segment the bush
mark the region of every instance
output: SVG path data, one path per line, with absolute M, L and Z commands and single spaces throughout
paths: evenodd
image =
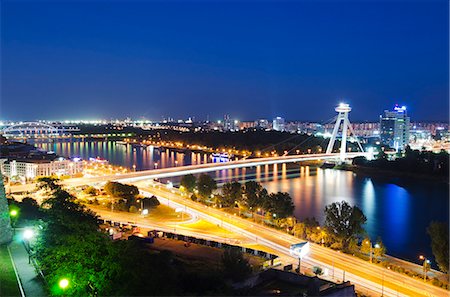
M 129 212 L 134 213 L 138 212 L 137 211 L 137 208 L 133 205 L 134 206 L 130 206 L 129 211 Z
M 150 207 L 148 208 L 153 208 L 159 206 L 160 204 L 160 203 L 156 196 L 153 196 L 149 198 L 143 198 L 143 207 L 144 209 Z
M 330 248 L 336 250 L 342 250 L 343 248 L 343 247 L 342 243 L 338 242 L 334 242 L 336 243 L 331 244 Z
M 321 267 L 315 266 L 312 268 L 313 273 L 317 276 L 322 275 L 323 273 L 323 271 Z
M 92 186 L 88 186 L 90 187 L 85 188 L 83 192 L 88 195 L 92 196 L 96 196 L 98 194 L 98 190 L 94 187 Z
M 443 285 L 443 284 L 439 279 L 435 278 L 432 279 L 432 284 L 436 286 L 442 287 Z

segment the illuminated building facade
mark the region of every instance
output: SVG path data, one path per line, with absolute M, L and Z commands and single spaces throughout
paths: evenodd
M 408 145 L 409 141 L 410 119 L 407 114 L 407 111 L 405 106 L 400 107 L 396 105 L 393 111 L 385 110 L 383 115 L 380 115 L 380 140 L 382 145 L 388 146 L 398 151 L 404 149 Z
M 273 130 L 278 131 L 285 131 L 285 119 L 281 117 L 277 117 L 273 119 Z
M 83 171 L 84 166 L 82 161 L 77 161 L 79 162 L 63 159 L 53 160 L 55 161 L 45 160 L 5 160 L 1 165 L 1 172 L 9 178 L 15 178 L 21 180 L 31 180 L 39 176 L 64 175 L 72 176 Z

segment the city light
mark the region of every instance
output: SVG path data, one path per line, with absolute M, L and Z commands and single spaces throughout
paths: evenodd
M 32 229 L 25 229 L 23 233 L 23 238 L 27 240 L 29 240 L 34 237 L 34 233 Z
M 65 278 L 64 278 L 60 280 L 59 283 L 59 287 L 64 290 L 65 289 L 69 286 L 69 280 Z

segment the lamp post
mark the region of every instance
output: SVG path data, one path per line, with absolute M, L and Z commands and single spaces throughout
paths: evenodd
M 365 243 L 370 245 L 370 253 L 369 251 L 370 260 L 369 260 L 371 264 L 373 261 L 373 249 L 375 248 L 379 249 L 377 248 L 380 248 L 380 246 L 377 242 L 373 247 L 372 244 L 369 240 L 366 240 Z
M 14 209 L 10 211 L 10 215 L 13 229 L 13 235 L 15 235 L 15 224 L 17 219 L 18 213 L 18 211 Z
M 427 276 L 427 271 L 431 262 L 430 261 L 430 260 L 425 257 L 426 256 L 420 255 L 419 258 L 421 260 L 423 260 L 423 272 L 424 282 L 426 282 Z
M 61 289 L 64 293 L 67 288 L 68 288 L 69 284 L 69 280 L 67 278 L 63 278 L 59 280 L 58 284 L 60 289 Z

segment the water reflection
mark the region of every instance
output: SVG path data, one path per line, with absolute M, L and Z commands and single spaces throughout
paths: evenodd
M 324 221 L 323 209 L 327 204 L 344 200 L 353 205 L 358 205 L 363 211 L 367 218 L 366 229 L 372 240 L 381 235 L 390 254 L 412 260 L 416 259 L 418 254 L 423 253 L 431 255 L 430 244 L 426 229 L 431 220 L 448 222 L 448 190 L 447 185 L 417 181 L 405 183 L 402 187 L 382 180 L 360 177 L 351 172 L 305 166 L 297 164 L 281 164 L 258 166 L 253 168 L 224 170 L 212 173 L 219 184 L 233 180 L 258 180 L 271 192 L 283 191 L 289 192 L 295 205 L 295 214 L 296 218 L 316 217 L 320 222 Z M 137 170 L 153 169 L 156 163 L 158 168 L 178 166 L 211 162 L 207 154 L 193 153 L 185 153 L 168 150 L 160 150 L 151 146 L 146 148 L 122 145 L 109 141 L 87 142 L 74 141 L 70 142 L 42 143 L 38 145 L 44 149 L 53 151 L 64 156 L 88 158 L 93 157 L 100 157 L 108 160 L 113 164 L 131 168 L 135 164 Z M 176 183 L 180 178 L 171 180 Z

